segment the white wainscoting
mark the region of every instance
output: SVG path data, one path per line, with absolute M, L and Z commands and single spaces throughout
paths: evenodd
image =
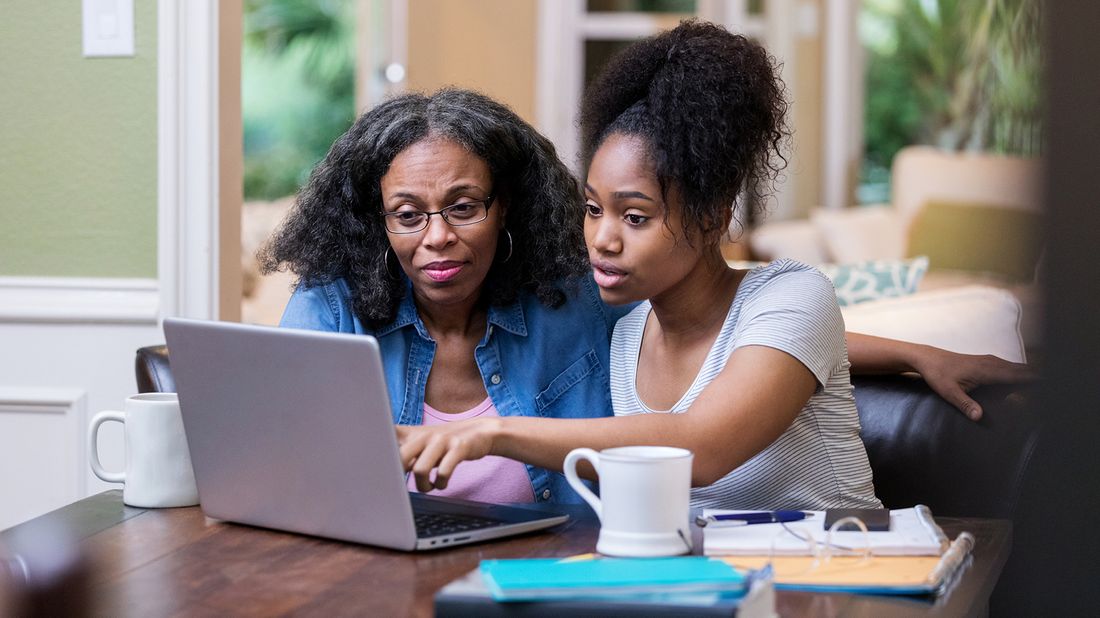
M 0 386 L 0 468 L 5 472 L 0 478 L 0 495 L 6 496 L 0 508 L 0 529 L 4 528 L 77 499 L 85 494 L 87 482 L 79 463 L 86 459 L 86 448 L 79 432 L 87 417 L 85 392 L 78 388 L 35 388 Z
M 124 398 L 136 392 L 134 372 L 135 349 L 164 341 L 158 323 L 158 292 L 155 280 L 51 279 L 0 277 L 0 530 L 83 497 L 118 485 L 104 483 L 90 473 L 84 441 L 89 419 L 100 410 L 121 408 Z M 124 463 L 122 427 L 110 422 L 100 432 L 101 461 L 109 469 L 122 469 Z

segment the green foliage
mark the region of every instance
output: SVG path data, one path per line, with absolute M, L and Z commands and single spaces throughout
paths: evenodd
M 309 171 L 324 155 L 333 141 L 349 127 L 355 116 L 354 3 L 343 0 L 249 0 L 245 3 L 242 93 L 245 161 L 244 178 L 244 199 L 275 199 L 295 192 L 306 181 Z
M 865 176 L 881 175 L 900 148 L 910 144 L 930 144 L 952 150 L 977 150 L 1027 156 L 1038 155 L 1041 146 L 1040 87 L 1040 30 L 1041 0 L 864 0 L 860 34 L 867 49 L 867 104 L 865 110 Z

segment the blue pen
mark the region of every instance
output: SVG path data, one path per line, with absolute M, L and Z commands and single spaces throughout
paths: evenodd
M 696 524 L 703 527 L 710 523 L 720 523 L 724 526 L 734 526 L 769 523 L 780 523 L 798 521 L 806 518 L 808 514 L 802 511 L 780 510 L 776 511 L 748 512 L 709 515 L 696 517 Z

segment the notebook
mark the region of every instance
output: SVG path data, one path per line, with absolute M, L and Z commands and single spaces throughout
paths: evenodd
M 590 591 L 591 596 L 554 596 L 545 600 L 500 602 L 494 600 L 486 583 L 483 568 L 479 568 L 451 582 L 435 595 L 434 614 L 440 617 L 465 616 L 480 618 L 490 618 L 498 616 L 548 616 L 579 615 L 620 616 L 633 618 L 647 616 L 691 616 L 708 615 L 770 618 L 776 615 L 774 589 L 769 570 L 744 574 L 738 589 L 727 591 L 686 591 L 625 593 L 620 591 L 605 595 Z M 718 564 L 726 573 L 730 568 Z
M 163 322 L 202 509 L 210 517 L 259 526 L 403 550 L 436 549 L 531 531 L 563 523 L 569 516 L 548 511 L 441 498 L 409 492 L 399 455 L 378 345 L 373 337 L 170 318 Z
M 645 593 L 696 592 L 744 592 L 746 581 L 744 574 L 721 560 L 695 556 L 664 558 L 588 558 L 577 560 L 541 559 L 483 560 L 480 566 L 483 578 L 493 598 L 499 601 L 516 601 L 623 596 Z
M 722 559 L 737 569 L 758 569 L 769 566 L 773 569 L 776 589 L 894 595 L 934 595 L 944 591 L 967 562 L 974 545 L 973 535 L 963 532 L 942 556 L 873 556 L 866 558 L 851 556 L 833 556 L 827 562 L 807 556 L 783 556 L 771 558 L 764 556 L 727 556 Z
M 808 539 L 823 543 L 826 536 L 824 525 L 825 511 L 811 511 L 807 519 L 783 524 L 774 523 L 732 527 L 708 526 L 703 529 L 703 546 L 705 555 L 793 556 L 813 554 L 813 546 Z M 848 548 L 858 551 L 869 545 L 872 553 L 878 556 L 897 555 L 910 556 L 914 555 L 939 556 L 946 550 L 948 539 L 936 523 L 929 509 L 921 504 L 912 508 L 890 510 L 890 530 L 865 533 L 858 531 L 838 531 L 832 535 L 832 544 L 838 548 Z M 735 511 L 705 509 L 704 516 Z
M 760 524 L 725 528 L 708 526 L 703 529 L 705 555 L 721 555 L 728 564 L 742 570 L 773 568 L 776 589 L 900 595 L 928 595 L 942 592 L 969 557 L 974 545 L 974 536 L 964 532 L 953 542 L 949 541 L 926 506 L 918 505 L 912 508 L 890 510 L 890 530 L 865 533 L 861 531 L 836 531 L 826 546 L 825 511 L 812 512 L 805 520 L 783 524 Z M 707 509 L 703 515 L 718 514 L 725 511 Z

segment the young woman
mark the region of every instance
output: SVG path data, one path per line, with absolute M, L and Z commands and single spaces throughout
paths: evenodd
M 830 281 L 810 267 L 784 259 L 751 271 L 729 269 L 718 246 L 732 219 L 734 204 L 746 193 L 766 187 L 782 167 L 785 102 L 773 61 L 759 45 L 710 24 L 688 21 L 671 31 L 638 43 L 616 58 L 589 88 L 581 112 L 588 162 L 584 231 L 593 275 L 605 302 L 618 305 L 643 301 L 616 324 L 611 347 L 611 389 L 615 418 L 572 420 L 533 418 L 475 419 L 432 427 L 397 427 L 403 457 L 421 491 L 446 488 L 459 463 L 492 454 L 558 470 L 567 452 L 578 446 L 601 448 L 638 444 L 682 446 L 694 452 L 694 506 L 813 509 L 878 506 L 852 394 L 843 322 Z M 892 342 L 853 336 L 884 369 L 900 369 Z

